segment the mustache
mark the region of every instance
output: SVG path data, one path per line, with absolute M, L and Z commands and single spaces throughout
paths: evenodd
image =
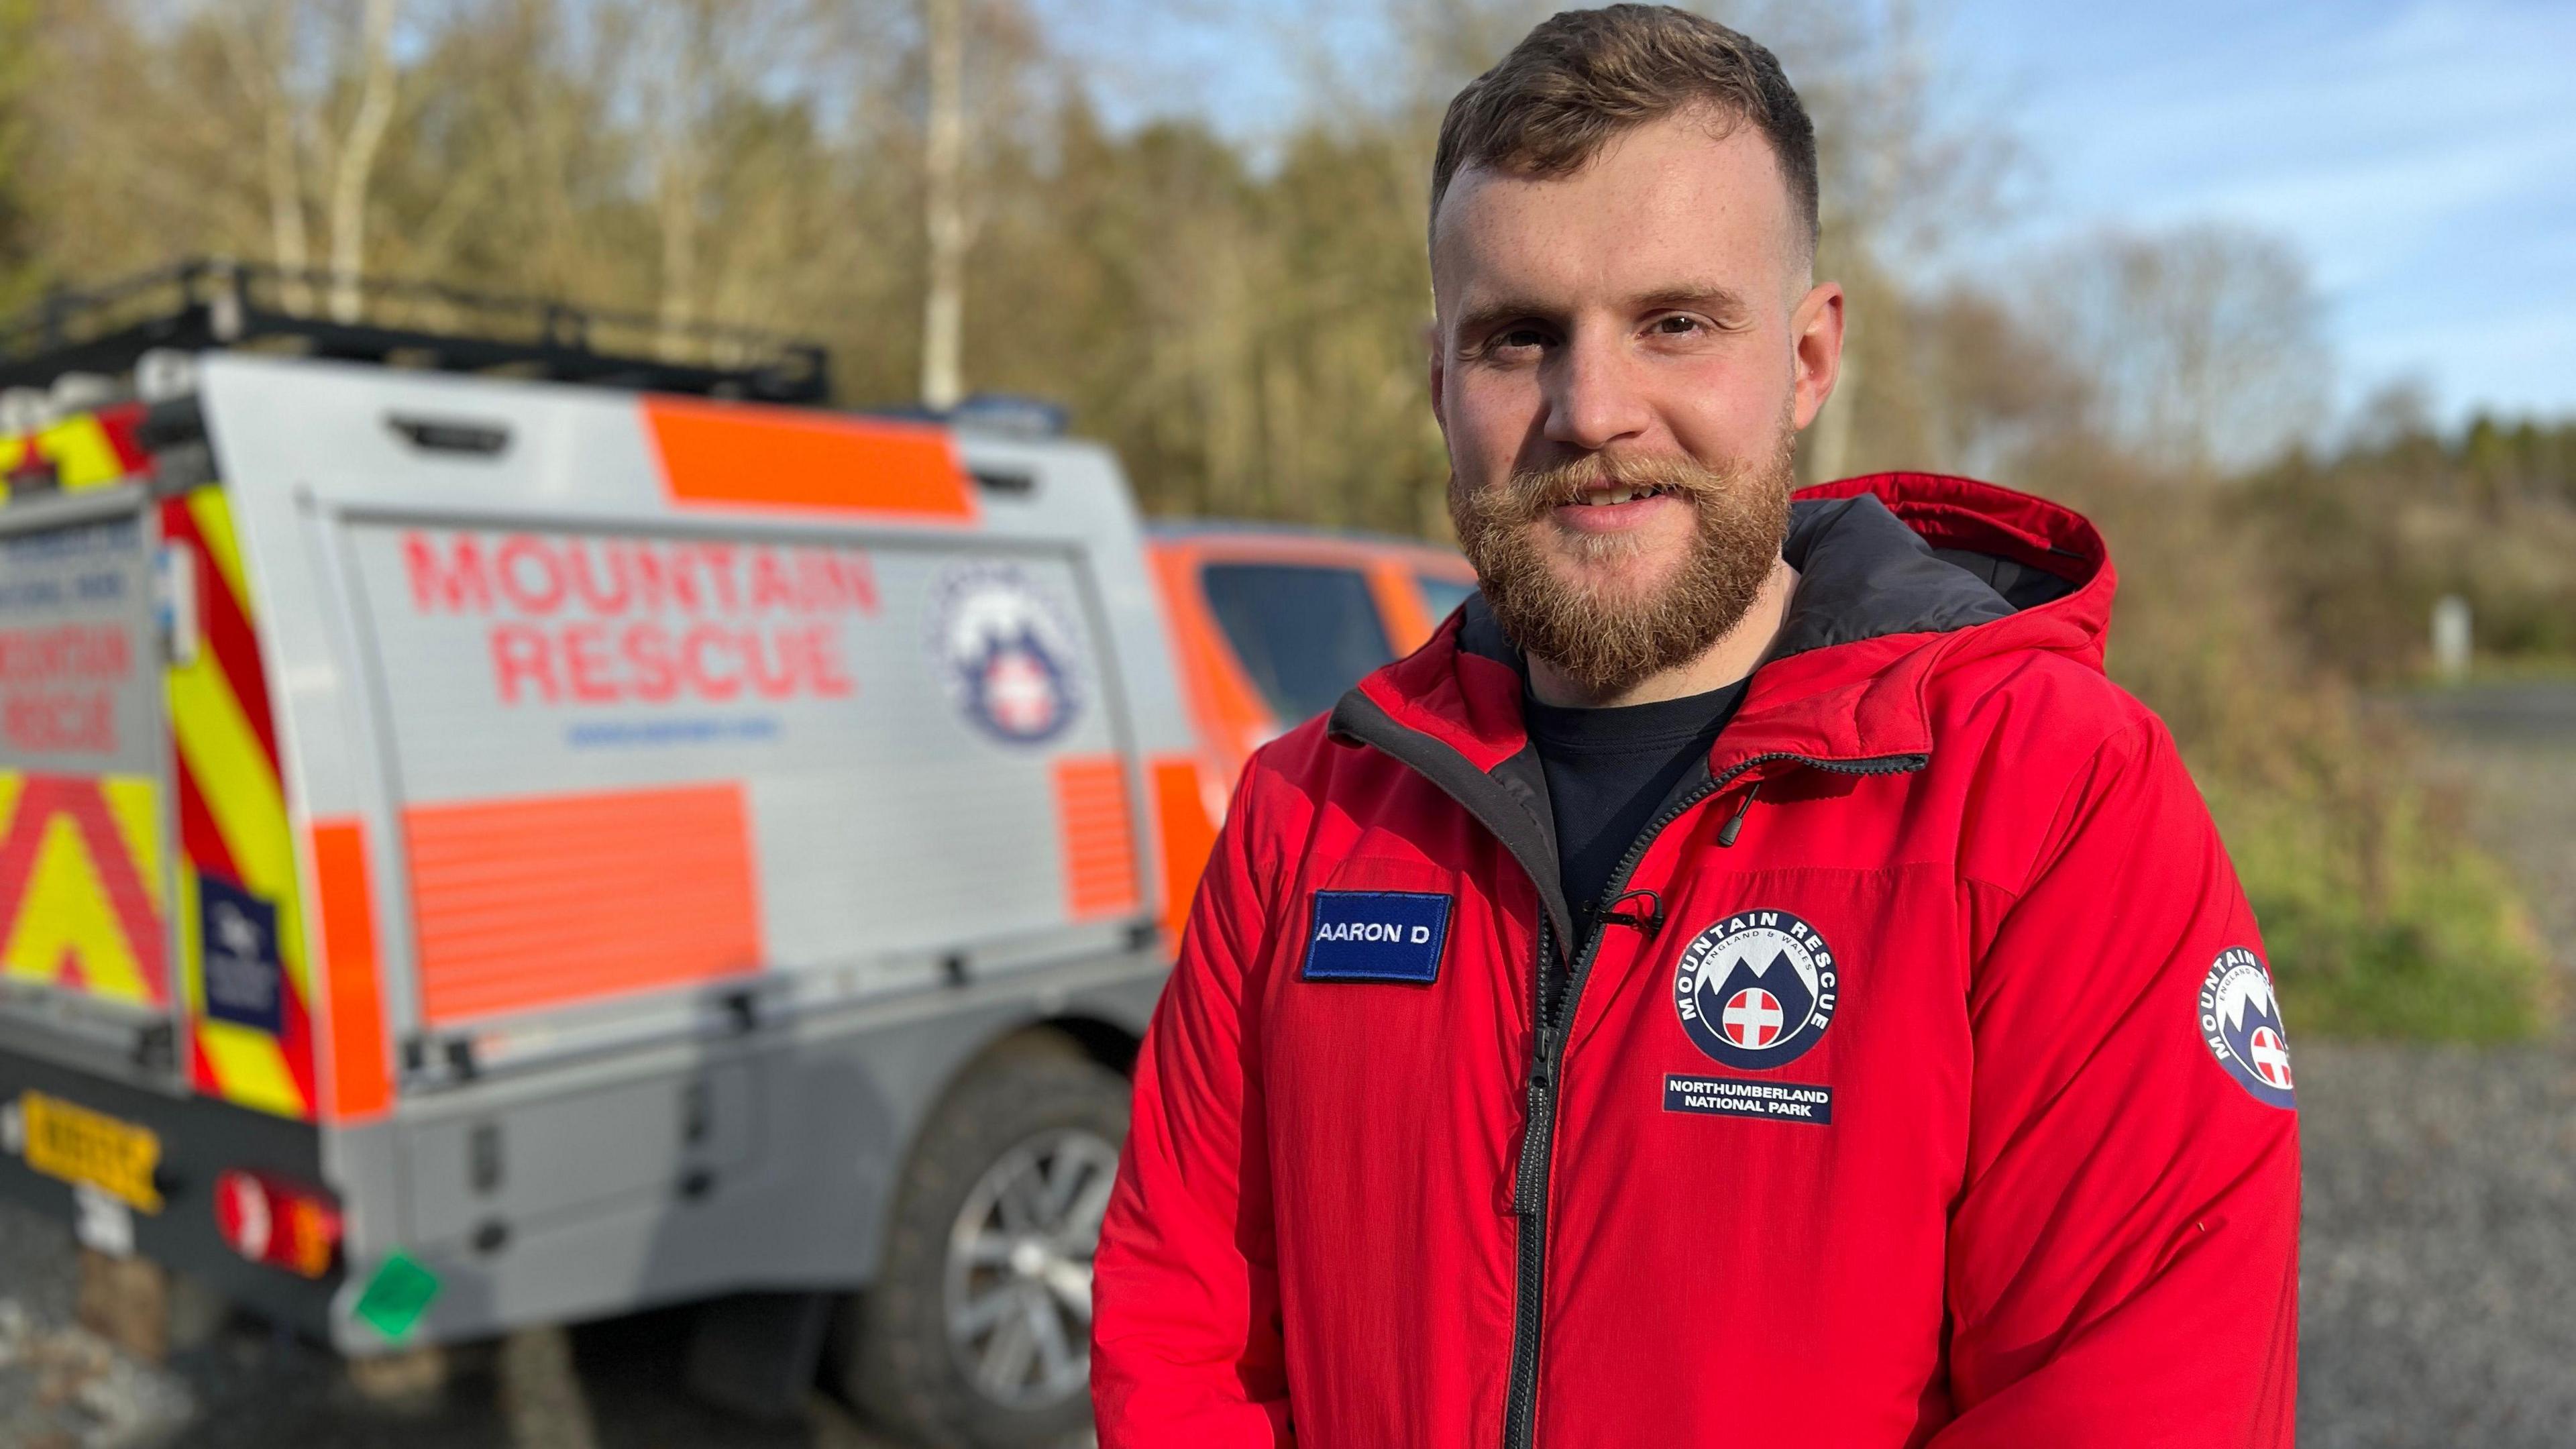
M 1740 467 L 1713 468 L 1681 455 L 1611 455 L 1595 453 L 1543 466 L 1515 470 L 1503 488 L 1515 512 L 1532 518 L 1552 508 L 1576 503 L 1593 490 L 1623 487 L 1638 491 L 1659 490 L 1695 503 L 1728 492 L 1739 483 L 1745 470 Z

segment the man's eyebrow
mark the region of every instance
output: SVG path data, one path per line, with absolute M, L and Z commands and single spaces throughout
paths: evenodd
M 1457 336 L 1473 336 L 1507 322 L 1525 319 L 1552 320 L 1562 315 L 1559 308 L 1533 299 L 1505 296 L 1477 304 L 1462 311 L 1454 325 Z
M 1653 290 L 1631 298 L 1631 307 L 1638 311 L 1677 309 L 1701 310 L 1721 315 L 1737 315 L 1748 310 L 1744 296 L 1733 288 L 1711 283 L 1687 283 Z
M 1733 288 L 1715 283 L 1684 282 L 1656 288 L 1633 296 L 1627 301 L 1631 311 L 1700 310 L 1723 319 L 1733 319 L 1750 311 L 1742 293 Z M 1506 323 L 1525 319 L 1552 321 L 1562 318 L 1562 306 L 1528 297 L 1502 296 L 1462 309 L 1454 325 L 1457 336 L 1474 336 Z

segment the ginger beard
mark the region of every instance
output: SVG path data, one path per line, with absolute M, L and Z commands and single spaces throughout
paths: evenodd
M 1769 457 L 1716 469 L 1684 456 L 1627 457 L 1593 454 L 1544 468 L 1518 471 L 1503 485 L 1467 490 L 1452 476 L 1449 502 L 1460 544 L 1479 575 L 1484 598 L 1505 634 L 1525 653 L 1545 660 L 1594 697 L 1612 696 L 1695 658 L 1745 618 L 1778 559 L 1788 524 L 1795 431 L 1785 420 Z M 1579 533 L 1555 523 L 1551 512 L 1606 487 L 1661 491 L 1692 505 L 1696 523 L 1685 555 L 1657 570 L 1636 532 Z

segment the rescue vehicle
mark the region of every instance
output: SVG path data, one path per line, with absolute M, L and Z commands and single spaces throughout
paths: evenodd
M 1148 545 L 1189 711 L 1210 766 L 1206 778 L 1222 788 L 1211 809 L 1221 818 L 1224 794 L 1253 750 L 1308 717 L 1328 711 L 1346 690 L 1374 669 L 1412 652 L 1477 587 L 1473 570 L 1457 552 L 1403 539 L 1236 522 L 1189 521 L 1148 524 Z
M 226 263 L 189 263 L 101 293 L 53 296 L 0 355 L 0 1191 L 72 1220 L 83 1244 L 165 1264 L 352 1357 L 707 1299 L 690 1371 L 707 1392 L 745 1408 L 793 1404 L 818 1367 L 898 1433 L 990 1445 L 1048 1442 L 1086 1417 L 1089 1261 L 1127 1118 L 1127 1071 L 1241 754 L 1385 657 L 1418 641 L 1468 576 L 1437 550 L 1200 527 L 1148 541 L 1112 455 L 1082 441 L 831 411 L 822 352 L 774 340 L 370 282 L 361 320 L 315 314 L 321 280 Z M 1279 589 L 1350 598 L 1362 586 L 1316 658 L 1262 631 Z

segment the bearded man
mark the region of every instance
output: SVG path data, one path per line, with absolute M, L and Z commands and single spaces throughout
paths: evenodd
M 1895 473 L 1791 492 L 1791 446 L 1835 384 L 1845 297 L 1813 279 L 1818 190 L 1812 125 L 1772 55 L 1736 32 L 1669 8 L 1622 6 L 1550 19 L 1451 104 L 1433 170 L 1430 242 L 1437 320 L 1429 383 L 1453 467 L 1452 515 L 1484 588 L 1424 646 L 1259 753 L 1242 778 L 1137 1071 L 1134 1124 L 1097 1258 L 1093 1390 L 1103 1446 L 1977 1446 L 2288 1445 L 2293 1402 L 2298 1168 L 2289 1058 L 2252 914 L 2166 730 L 2100 672 L 2114 575 L 2096 530 L 2060 506 L 1961 478 Z

